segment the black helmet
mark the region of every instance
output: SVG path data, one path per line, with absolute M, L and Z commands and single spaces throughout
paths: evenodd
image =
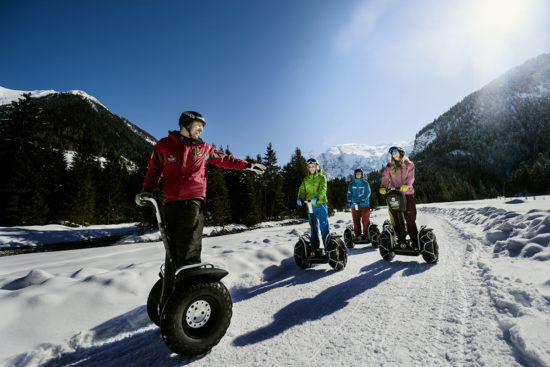
M 355 169 L 354 173 L 354 177 L 355 177 L 357 173 L 361 173 L 361 177 L 363 177 L 363 170 L 358 168 L 359 169 Z
M 400 153 L 404 155 L 405 154 L 405 150 L 401 147 L 393 146 L 391 148 L 390 146 L 388 153 L 389 151 L 389 155 L 390 154 L 395 151 L 399 151 Z
M 190 129 L 191 125 L 194 121 L 198 121 L 202 123 L 204 128 L 206 124 L 206 122 L 204 118 L 200 113 L 193 111 L 184 111 L 181 115 L 179 119 L 179 124 L 180 128 L 181 128 L 185 127 L 188 131 Z

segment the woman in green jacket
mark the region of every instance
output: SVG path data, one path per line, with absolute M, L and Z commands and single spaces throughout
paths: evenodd
M 321 230 L 322 241 L 324 246 L 328 233 L 329 235 L 328 211 L 326 193 L 327 191 L 327 181 L 325 177 L 322 173 L 319 165 L 316 159 L 312 158 L 307 160 L 307 164 L 309 175 L 304 178 L 299 188 L 297 203 L 300 207 L 305 199 L 312 202 L 314 216 L 317 223 L 317 227 Z M 310 219 L 310 229 L 312 224 Z M 313 247 L 313 251 L 317 250 Z

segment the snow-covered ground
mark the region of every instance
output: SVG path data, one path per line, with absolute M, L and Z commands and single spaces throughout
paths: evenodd
M 146 298 L 163 260 L 162 244 L 158 242 L 0 257 L 0 365 L 12 366 L 328 366 L 550 366 L 550 196 L 524 199 L 504 199 L 419 205 L 418 223 L 434 228 L 440 248 L 440 262 L 436 265 L 426 265 L 420 257 L 397 256 L 392 262 L 385 262 L 371 246 L 359 245 L 349 252 L 348 265 L 342 272 L 335 272 L 327 265 L 318 265 L 305 271 L 296 267 L 292 255 L 297 236 L 307 230 L 307 224 L 262 228 L 231 235 L 205 238 L 203 242 L 203 259 L 230 271 L 224 281 L 233 298 L 233 317 L 227 334 L 209 354 L 193 359 L 186 359 L 170 352 L 161 339 L 159 329 L 149 321 L 145 307 Z M 340 234 L 351 221 L 350 213 L 337 213 L 330 221 L 332 230 Z M 388 213 L 383 209 L 373 212 L 372 220 L 381 225 Z

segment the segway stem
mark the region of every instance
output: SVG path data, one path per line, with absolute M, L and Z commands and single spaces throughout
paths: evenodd
M 154 198 L 150 197 L 152 198 L 143 198 L 140 200 L 147 201 L 154 207 L 159 229 L 161 236 L 165 249 L 166 252 L 170 259 L 172 258 L 171 255 L 166 233 L 164 228 L 164 224 L 161 217 L 160 212 L 160 210 L 157 202 Z
M 149 198 L 143 198 L 142 201 L 148 201 L 154 207 L 159 229 L 165 250 L 166 254 L 166 260 L 169 264 L 164 263 L 164 272 L 161 266 L 161 271 L 163 282 L 162 291 L 160 299 L 160 305 L 164 305 L 168 298 L 172 293 L 174 289 L 176 276 L 175 262 L 171 254 L 170 248 L 162 219 L 160 213 L 159 207 L 157 201 L 153 197 Z
M 398 234 L 398 240 L 400 240 L 401 235 L 404 242 L 406 239 L 406 226 L 403 213 L 405 211 L 395 210 L 390 210 L 390 211 L 395 213 L 398 215 L 394 215 L 398 218 L 394 218 L 394 219 L 398 225 L 399 228 L 401 233 Z M 387 196 L 392 193 L 396 192 L 402 195 L 404 195 L 405 194 L 401 193 L 400 189 L 396 187 L 390 187 L 385 196 Z

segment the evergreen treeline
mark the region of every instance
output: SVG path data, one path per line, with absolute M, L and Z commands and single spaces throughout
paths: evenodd
M 240 223 L 250 226 L 263 221 L 276 220 L 300 215 L 296 202 L 298 187 L 302 180 L 307 174 L 306 160 L 302 155 L 300 149 L 297 148 L 289 163 L 283 167 L 277 165 L 276 153 L 270 143 L 267 147 L 265 154 L 256 158 L 246 157 L 245 159 L 250 162 L 261 163 L 266 166 L 266 171 L 261 177 L 248 171 L 225 170 L 209 164 L 208 173 L 207 208 L 205 221 L 207 225 L 223 225 L 231 223 Z M 231 154 L 230 150 L 226 147 L 225 152 Z
M 4 179 L 0 181 L 0 226 L 31 225 L 58 223 L 85 225 L 94 224 L 107 224 L 136 221 L 155 223 L 150 207 L 138 208 L 134 203 L 134 197 L 141 189 L 152 147 L 144 142 L 145 132 L 140 138 L 132 124 L 77 96 L 64 94 L 44 100 L 28 96 L 8 106 L 0 106 L 0 158 Z M 278 164 L 275 150 L 270 142 L 263 156 L 245 157 L 247 161 L 262 163 L 267 167 L 265 175 L 259 176 L 247 171 L 224 170 L 209 164 L 206 215 L 206 224 L 222 226 L 231 223 L 242 223 L 250 226 L 263 221 L 306 216 L 305 210 L 296 206 L 297 191 L 302 180 L 307 174 L 306 161 L 298 147 L 288 163 L 282 167 Z M 419 203 L 480 199 L 496 197 L 500 191 L 494 184 L 496 179 L 479 165 L 457 170 L 456 165 L 450 166 L 412 157 L 416 166 L 415 195 Z M 505 194 L 509 196 L 528 193 L 535 194 L 547 193 L 550 186 L 550 153 L 539 153 L 534 160 L 522 163 L 509 177 L 504 186 Z M 342 210 L 345 206 L 349 178 L 336 178 L 328 182 L 329 211 Z M 374 171 L 367 176 L 372 192 L 370 201 L 372 209 L 385 204 L 378 193 L 382 171 Z M 69 162 L 66 155 L 71 150 L 74 154 Z M 468 165 L 467 159 L 462 159 L 460 163 Z
M 144 139 L 135 135 L 135 128 L 103 108 L 70 93 L 41 98 L 32 98 L 28 95 L 8 106 L 0 106 L 0 134 L 3 143 L 0 147 L 0 159 L 5 179 L 0 181 L 0 226 L 7 226 L 58 223 L 82 225 L 119 223 L 136 221 L 155 223 L 150 207 L 138 208 L 134 203 L 135 194 L 140 192 L 152 146 L 144 143 Z M 267 169 L 264 175 L 258 176 L 248 171 L 242 172 L 222 169 L 209 164 L 206 221 L 207 225 L 224 225 L 230 223 L 253 225 L 259 222 L 303 215 L 296 205 L 297 189 L 307 173 L 306 161 L 297 148 L 289 163 L 283 167 L 279 166 L 274 148 L 269 144 L 264 155 L 245 160 L 266 164 Z M 333 194 L 334 202 L 343 207 L 344 199 Z
M 512 172 L 509 178 L 505 183 L 504 190 L 506 196 L 511 196 L 532 194 L 546 194 L 550 193 L 550 152 L 548 152 L 538 154 L 532 162 L 522 162 L 519 168 Z
M 152 146 L 148 146 L 141 140 L 123 147 L 120 137 L 126 133 L 121 129 L 112 134 L 113 121 L 98 124 L 94 119 L 105 117 L 106 112 L 98 117 L 99 109 L 77 96 L 67 95 L 70 101 L 61 108 L 61 103 L 54 98 L 46 103 L 27 94 L 24 98 L 0 109 L 0 130 L 2 141 L 0 148 L 0 159 L 5 179 L 0 181 L 0 225 L 7 226 L 58 223 L 84 225 L 140 221 L 155 222 L 151 210 L 138 208 L 134 203 L 135 194 L 140 192 Z M 264 163 L 267 169 L 264 175 L 258 176 L 248 171 L 242 172 L 221 169 L 212 165 L 208 167 L 208 183 L 206 221 L 207 225 L 222 225 L 230 223 L 241 223 L 253 225 L 261 221 L 273 220 L 300 215 L 295 202 L 299 184 L 307 173 L 306 161 L 298 148 L 287 165 L 279 167 L 273 146 L 269 144 L 264 155 L 245 160 Z M 73 152 L 70 160 L 66 156 L 67 151 Z M 139 150 L 135 149 L 136 144 L 145 148 Z M 136 164 L 130 165 L 128 157 Z M 51 107 L 52 102 L 58 109 Z
M 130 133 L 124 132 L 124 122 L 114 121 L 113 115 L 103 108 L 99 109 L 78 96 L 68 95 L 51 97 L 48 101 L 32 98 L 27 94 L 24 98 L 0 109 L 0 159 L 4 179 L 0 181 L 0 225 L 4 226 L 45 224 L 49 223 L 106 224 L 142 220 L 142 214 L 133 207 L 133 196 L 140 190 L 145 170 L 128 164 L 130 158 L 135 161 L 147 161 L 151 150 L 141 142 L 131 142 Z M 67 160 L 65 154 L 69 151 L 75 151 L 70 165 Z M 59 97 L 69 102 L 61 108 Z M 102 121 L 102 125 L 97 125 L 97 120 Z M 99 157 L 107 158 L 103 163 Z

